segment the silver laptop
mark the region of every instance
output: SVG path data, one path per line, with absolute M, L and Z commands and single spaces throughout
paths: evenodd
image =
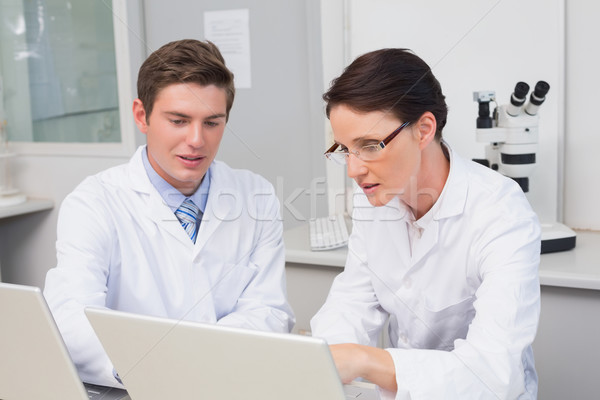
M 138 315 L 105 309 L 87 308 L 85 312 L 124 384 L 133 399 L 154 400 L 170 398 L 193 399 L 296 400 L 343 400 L 356 397 L 361 400 L 376 400 L 380 398 L 376 385 L 360 382 L 343 388 L 326 342 L 321 339 L 297 335 L 270 333 Z
M 102 399 L 106 400 L 127 399 L 127 394 L 124 390 L 93 385 L 84 386 L 81 381 L 43 296 L 39 288 L 5 283 L 0 283 L 0 399 L 8 400 L 35 399 Z

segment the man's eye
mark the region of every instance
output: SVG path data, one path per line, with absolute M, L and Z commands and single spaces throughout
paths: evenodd
M 215 127 L 219 125 L 219 123 L 218 122 L 210 121 L 206 121 L 205 124 L 206 125 L 210 127 Z
M 182 125 L 186 123 L 186 121 L 182 119 L 171 119 L 170 122 L 175 125 L 178 126 Z

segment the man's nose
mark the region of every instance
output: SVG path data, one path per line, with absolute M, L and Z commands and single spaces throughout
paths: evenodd
M 193 147 L 200 147 L 204 144 L 203 133 L 203 128 L 202 124 L 190 124 L 190 130 L 187 134 L 186 139 L 187 144 Z

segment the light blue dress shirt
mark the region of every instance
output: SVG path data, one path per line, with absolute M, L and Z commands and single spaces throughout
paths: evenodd
M 162 198 L 174 213 L 187 197 L 161 177 L 154 169 L 151 165 L 149 161 L 146 148 L 142 153 L 143 162 L 145 169 L 152 184 L 157 190 Z M 208 195 L 210 187 L 210 170 L 207 171 L 201 184 L 194 194 L 189 197 L 200 210 L 203 214 L 206 207 Z

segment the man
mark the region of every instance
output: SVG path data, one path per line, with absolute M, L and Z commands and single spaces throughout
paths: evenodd
M 135 123 L 147 139 L 147 144 L 140 147 L 129 162 L 87 178 L 64 200 L 59 215 L 57 235 L 57 267 L 48 271 L 44 293 L 80 375 L 86 382 L 118 386 L 111 363 L 83 313 L 85 306 L 100 306 L 129 312 L 277 332 L 289 332 L 294 322 L 293 313 L 286 299 L 282 226 L 279 216 L 279 204 L 272 186 L 263 178 L 246 170 L 233 170 L 222 162 L 214 161 L 234 99 L 233 75 L 226 67 L 220 52 L 212 43 L 193 40 L 182 40 L 167 44 L 149 56 L 140 69 L 138 79 L 138 97 L 132 106 Z

